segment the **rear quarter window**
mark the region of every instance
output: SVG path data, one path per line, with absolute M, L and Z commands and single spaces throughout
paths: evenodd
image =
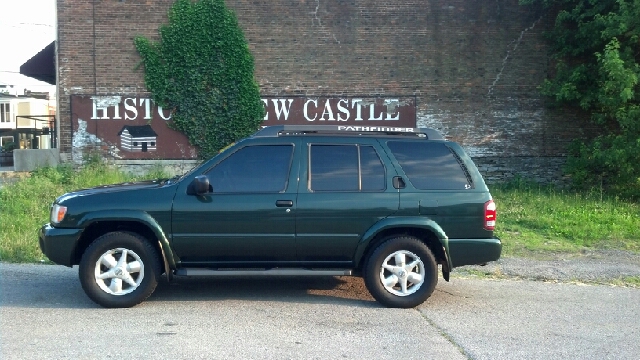
M 461 190 L 473 188 L 473 186 L 466 170 L 461 163 L 458 156 L 445 143 L 435 142 L 412 142 L 388 141 L 387 144 L 393 155 L 413 186 L 418 189 L 425 190 Z

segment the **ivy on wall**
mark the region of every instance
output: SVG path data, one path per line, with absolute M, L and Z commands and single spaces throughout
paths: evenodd
M 264 110 L 260 97 L 259 88 L 254 78 L 254 60 L 234 13 L 226 7 L 223 0 L 177 0 L 169 12 L 169 24 L 160 27 L 160 40 L 155 42 L 140 36 L 134 39 L 135 45 L 142 58 L 145 72 L 145 83 L 153 98 L 159 105 L 172 111 L 171 127 L 185 134 L 192 145 L 197 147 L 201 158 L 210 157 L 229 144 L 255 132 L 262 122 Z
M 554 70 L 542 85 L 542 93 L 556 105 L 579 108 L 589 113 L 593 122 L 601 128 L 601 134 L 593 139 L 575 142 L 569 150 L 567 169 L 575 185 L 586 188 L 599 187 L 616 195 L 640 199 L 640 168 L 638 164 L 640 145 L 640 0 L 520 0 L 521 4 L 533 5 L 555 15 L 555 24 L 547 34 Z

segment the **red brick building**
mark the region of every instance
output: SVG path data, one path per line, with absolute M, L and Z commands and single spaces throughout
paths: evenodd
M 536 179 L 554 181 L 560 177 L 559 169 L 564 160 L 566 146 L 585 125 L 577 116 L 546 109 L 537 88 L 549 71 L 547 51 L 542 34 L 554 21 L 527 7 L 518 5 L 518 0 L 483 1 L 479 0 L 263 0 L 226 0 L 227 6 L 235 11 L 255 59 L 255 75 L 264 96 L 345 97 L 414 97 L 417 126 L 439 128 L 447 137 L 462 143 L 489 179 L 504 178 L 519 174 Z M 74 122 L 72 99 L 112 96 L 127 98 L 143 112 L 142 98 L 149 96 L 144 84 L 142 69 L 137 69 L 140 59 L 132 41 L 138 34 L 158 40 L 158 27 L 166 22 L 172 0 L 58 0 L 57 76 L 60 149 L 63 159 L 70 159 L 79 125 Z M 126 111 L 122 102 L 118 111 Z

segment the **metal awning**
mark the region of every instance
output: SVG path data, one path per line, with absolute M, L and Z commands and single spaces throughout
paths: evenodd
M 20 66 L 20 74 L 54 85 L 56 84 L 55 48 L 55 41 L 53 41 L 30 59 Z

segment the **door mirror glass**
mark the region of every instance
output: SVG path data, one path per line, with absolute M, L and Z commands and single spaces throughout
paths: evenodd
M 190 185 L 188 191 L 189 194 L 194 195 L 202 195 L 211 192 L 211 188 L 209 180 L 206 175 L 200 175 L 196 176 Z

